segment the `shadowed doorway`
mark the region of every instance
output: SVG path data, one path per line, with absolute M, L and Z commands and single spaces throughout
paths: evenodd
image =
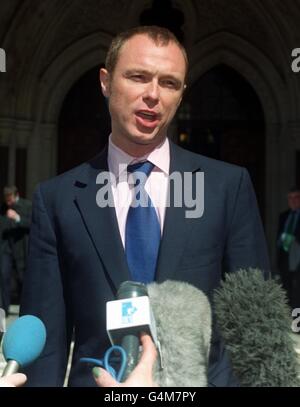
M 99 67 L 95 67 L 83 75 L 73 86 L 68 93 L 63 103 L 58 124 L 58 156 L 57 173 L 59 174 L 72 168 L 90 159 L 100 152 L 107 142 L 110 131 L 110 118 L 107 106 L 106 101 L 101 92 L 99 80 Z
M 246 167 L 250 174 L 256 193 L 262 218 L 264 219 L 265 189 L 265 135 L 264 114 L 259 100 L 253 89 L 247 81 L 233 69 L 225 65 L 218 65 L 203 75 L 186 93 L 180 109 L 177 114 L 178 122 L 178 144 L 187 149 L 213 158 Z

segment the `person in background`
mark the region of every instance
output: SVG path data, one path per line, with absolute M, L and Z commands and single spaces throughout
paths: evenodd
M 295 186 L 289 189 L 287 197 L 288 205 L 288 209 L 280 214 L 279 219 L 277 237 L 277 265 L 283 287 L 286 291 L 289 305 L 292 309 L 300 307 L 300 186 Z
M 25 271 L 27 255 L 29 230 L 30 229 L 32 205 L 30 201 L 20 197 L 16 186 L 6 186 L 3 191 L 4 203 L 0 211 L 1 251 L 0 262 L 2 305 L 7 315 L 11 301 L 11 295 L 14 294 L 14 300 L 19 302 L 22 285 Z

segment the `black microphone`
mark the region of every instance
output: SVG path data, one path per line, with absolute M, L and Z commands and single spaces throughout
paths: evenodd
M 124 381 L 127 378 L 137 364 L 139 355 L 140 338 L 139 337 L 140 332 L 134 330 L 130 333 L 124 335 L 121 344 L 122 348 L 124 349 L 127 355 L 127 367 L 124 374 Z M 144 284 L 130 281 L 126 281 L 121 284 L 117 293 L 117 298 L 120 300 L 139 297 L 148 296 L 147 288 Z
M 147 288 L 144 284 L 138 282 L 126 281 L 121 284 L 117 293 L 117 300 L 108 302 L 107 305 L 107 330 L 110 340 L 113 345 L 119 345 L 125 350 L 127 358 L 127 365 L 121 381 L 125 381 L 137 364 L 139 359 L 140 337 L 141 331 L 151 335 L 156 344 L 156 334 L 155 325 L 152 312 L 150 306 Z
M 299 386 L 297 356 L 293 346 L 293 341 L 291 337 L 291 315 L 287 302 L 285 291 L 276 281 L 271 279 L 265 280 L 262 271 L 257 269 L 249 269 L 227 274 L 219 289 L 215 291 L 214 300 L 217 323 L 231 358 L 233 370 L 241 385 L 245 387 L 284 387 Z

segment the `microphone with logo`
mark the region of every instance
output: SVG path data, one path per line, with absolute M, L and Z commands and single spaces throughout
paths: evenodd
M 121 284 L 117 293 L 117 300 L 107 302 L 107 331 L 112 345 L 122 347 L 126 354 L 127 360 L 126 367 L 121 381 L 125 381 L 138 363 L 140 343 L 140 334 L 144 332 L 152 336 L 154 341 L 158 346 L 156 329 L 153 314 L 150 305 L 147 288 L 144 284 L 138 282 L 126 281 Z
M 168 280 L 162 283 L 152 283 L 146 286 L 140 283 L 127 281 L 121 285 L 117 295 L 118 300 L 107 303 L 107 332 L 112 344 L 119 345 L 126 350 L 128 360 L 127 369 L 122 381 L 126 379 L 137 363 L 139 358 L 139 338 L 141 331 L 150 334 L 158 350 L 158 358 L 154 367 L 153 376 L 155 383 L 162 387 L 207 387 L 207 372 L 211 335 L 211 310 L 209 302 L 206 296 L 202 291 L 187 283 Z
M 46 340 L 46 330 L 42 321 L 37 317 L 30 315 L 25 315 L 15 320 L 4 334 L 2 348 L 4 357 L 7 362 L 7 364 L 2 374 L 2 377 L 17 373 L 20 369 L 29 365 L 39 357 L 44 348 Z

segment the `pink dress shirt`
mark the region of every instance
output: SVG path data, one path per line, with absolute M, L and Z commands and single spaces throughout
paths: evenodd
M 128 210 L 133 198 L 133 185 L 125 175 L 127 166 L 134 163 L 147 160 L 156 165 L 149 176 L 145 185 L 145 189 L 150 197 L 153 204 L 156 210 L 162 234 L 163 230 L 164 221 L 167 198 L 168 181 L 170 162 L 170 151 L 169 142 L 167 138 L 157 147 L 151 152 L 145 156 L 137 158 L 129 155 L 112 143 L 110 135 L 108 150 L 108 164 L 109 170 L 114 176 L 116 183 L 112 182 L 112 191 L 118 224 L 123 245 L 125 248 L 125 229 Z

